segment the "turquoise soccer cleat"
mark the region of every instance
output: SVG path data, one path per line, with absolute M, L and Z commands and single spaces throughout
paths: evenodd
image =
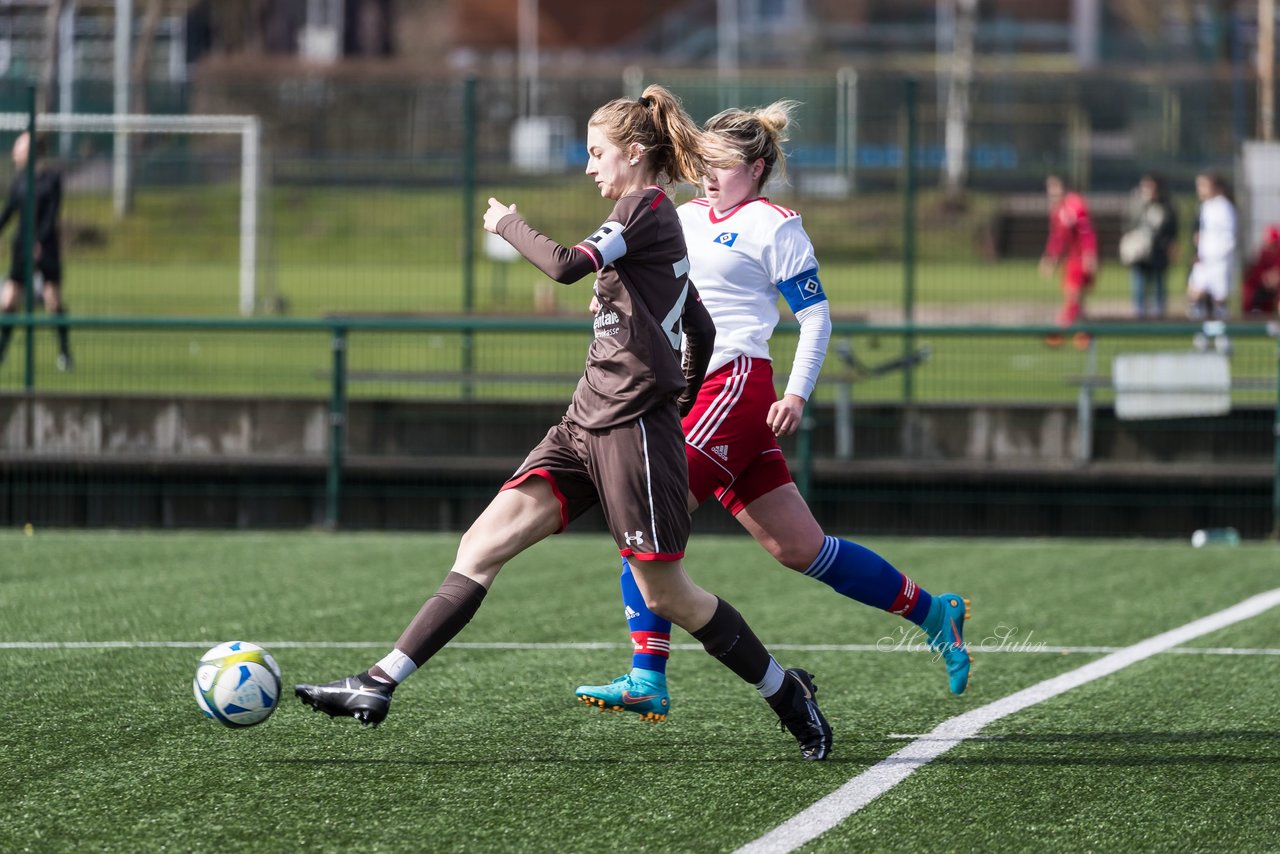
M 665 721 L 670 708 L 670 703 L 665 674 L 634 667 L 628 674 L 616 678 L 606 685 L 580 685 L 575 692 L 579 701 L 597 707 L 603 711 L 624 711 L 638 714 L 642 720 L 653 723 Z
M 930 648 L 939 653 L 946 665 L 951 693 L 959 695 L 966 690 L 972 658 L 963 639 L 964 623 L 970 616 L 969 601 L 954 593 L 946 593 L 934 596 L 929 614 L 921 627 L 926 633 Z

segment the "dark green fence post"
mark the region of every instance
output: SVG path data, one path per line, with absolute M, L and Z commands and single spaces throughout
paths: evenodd
M 1274 437 L 1274 466 L 1272 512 L 1272 523 L 1271 538 L 1280 541 L 1280 333 L 1276 338 L 1276 363 L 1277 373 L 1276 406 L 1273 429 Z
M 801 417 L 800 425 L 796 438 L 796 455 L 798 464 L 794 473 L 796 486 L 802 497 L 807 501 L 809 497 L 812 483 L 813 455 L 813 432 L 817 422 L 806 410 Z
M 330 441 L 326 488 L 326 527 L 336 530 L 340 521 L 340 504 L 345 441 L 346 413 L 346 371 L 347 327 L 335 326 L 332 330 L 331 344 L 332 356 L 332 372 L 329 419 L 330 423 Z
M 27 98 L 28 116 L 27 130 L 28 136 L 28 152 L 25 170 L 26 189 L 21 216 L 22 244 L 25 257 L 23 270 L 24 280 L 24 309 L 26 317 L 25 342 L 24 390 L 31 392 L 34 387 L 34 326 L 31 322 L 34 309 L 35 180 L 36 136 L 36 87 L 32 83 L 28 88 Z
M 476 186 L 476 120 L 477 78 L 469 77 L 464 81 L 463 100 L 463 137 L 462 183 L 463 200 L 462 220 L 463 228 L 463 312 L 468 315 L 473 313 L 475 306 L 475 234 L 478 227 L 475 208 Z M 462 332 L 461 347 L 461 368 L 463 376 L 462 395 L 465 400 L 472 396 L 471 378 L 474 366 L 474 332 L 468 328 Z
M 905 83 L 905 140 L 903 156 L 904 182 L 904 201 L 902 250 L 903 254 L 903 322 L 908 328 L 903 337 L 902 356 L 908 358 L 914 349 L 914 334 L 910 329 L 914 324 L 916 239 L 916 180 L 917 116 L 917 82 L 909 78 Z M 909 364 L 904 368 L 902 393 L 904 402 L 910 402 L 913 398 L 913 369 Z

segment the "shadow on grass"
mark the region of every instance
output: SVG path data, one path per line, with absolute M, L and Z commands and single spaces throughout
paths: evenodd
M 307 766 L 384 766 L 479 767 L 487 766 L 506 767 L 525 765 L 553 765 L 602 767 L 607 766 L 659 766 L 666 767 L 713 766 L 740 767 L 747 765 L 774 765 L 803 762 L 799 757 L 778 755 L 745 758 L 739 755 L 716 757 L 661 756 L 647 757 L 587 756 L 574 757 L 554 756 L 527 757 L 493 756 L 471 759 L 445 758 L 423 758 L 417 759 L 395 758 L 359 758 L 339 757 L 283 759 L 265 759 L 260 762 L 264 765 Z M 881 758 L 833 757 L 822 763 L 826 765 L 850 765 L 866 767 L 878 762 Z
M 1195 743 L 1226 741 L 1273 742 L 1280 743 L 1280 731 L 1235 730 L 1212 731 L 1143 732 L 1139 731 L 1117 732 L 1044 733 L 1038 734 L 994 734 L 982 736 L 979 740 L 998 743 L 1119 743 L 1142 744 Z
M 1224 730 L 1219 731 L 1142 732 L 1138 731 L 1022 734 L 980 736 L 971 740 L 988 748 L 981 756 L 954 756 L 945 754 L 933 760 L 940 765 L 965 766 L 1111 766 L 1205 765 L 1255 765 L 1280 764 L 1280 749 L 1273 755 L 1257 755 L 1251 751 L 1247 753 L 1179 753 L 1176 746 L 1231 745 L 1272 743 L 1280 747 L 1280 731 Z M 1014 751 L 1020 746 L 1035 746 L 1033 752 Z M 1172 751 L 1158 751 L 1159 746 L 1174 747 Z M 890 760 L 891 764 L 910 760 Z
M 1280 749 L 1273 755 L 1242 755 L 1226 753 L 1153 753 L 1148 749 L 1160 745 L 1260 744 L 1273 743 L 1280 747 L 1280 732 L 1261 730 L 1222 730 L 1175 732 L 1047 732 L 1043 734 L 980 736 L 974 742 L 988 746 L 987 754 L 968 757 L 944 754 L 932 761 L 943 766 L 1160 766 L 1164 764 L 1280 764 Z M 616 744 L 608 744 L 609 754 L 571 755 L 534 749 L 526 755 L 511 754 L 460 757 L 457 744 L 432 745 L 439 754 L 416 757 L 306 757 L 261 759 L 267 766 L 406 766 L 429 767 L 530 766 L 590 766 L 609 767 L 634 766 L 763 766 L 804 761 L 783 749 L 763 748 L 759 743 L 718 741 L 695 748 L 688 744 L 629 745 L 625 756 L 617 753 Z M 823 764 L 842 767 L 849 777 L 880 762 L 916 762 L 912 759 L 893 759 L 890 754 L 909 740 L 848 737 L 837 741 L 835 753 Z M 1034 752 L 1011 755 L 1005 749 L 1017 745 L 1040 745 Z M 872 744 L 888 748 L 888 753 L 873 748 Z

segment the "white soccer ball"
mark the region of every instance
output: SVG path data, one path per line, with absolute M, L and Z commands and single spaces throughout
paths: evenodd
M 197 705 L 205 716 L 229 727 L 240 728 L 256 725 L 267 719 L 278 705 L 281 689 L 281 671 L 271 654 L 258 645 L 241 641 L 222 643 L 206 652 L 199 661 L 193 682 L 193 689 Z

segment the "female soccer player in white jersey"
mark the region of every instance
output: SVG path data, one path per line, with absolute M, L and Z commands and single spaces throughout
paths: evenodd
M 824 361 L 830 330 L 829 310 L 811 243 L 796 212 L 770 202 L 760 193 L 774 172 L 786 169 L 782 145 L 796 102 L 782 101 L 753 111 L 730 109 L 711 118 L 705 128 L 715 136 L 702 186 L 705 195 L 678 208 L 689 252 L 690 273 L 716 326 L 715 345 L 707 375 L 691 411 L 684 418 L 691 510 L 714 494 L 757 541 L 783 565 L 822 582 L 849 598 L 902 616 L 922 628 L 947 665 L 950 691 L 959 695 L 966 689 L 971 658 L 962 639 L 967 602 L 954 592 L 933 597 L 879 555 L 855 543 L 825 535 L 794 484 L 775 437 L 795 433 Z M 665 675 L 671 624 L 646 609 L 625 556 L 621 583 L 634 649 L 632 671 L 606 685 L 582 686 L 575 691 L 580 700 L 607 710 L 634 711 L 650 721 L 664 720 L 671 705 Z M 779 318 L 778 299 L 784 299 L 801 326 L 791 375 L 781 400 L 775 394 L 768 343 Z
M 599 503 L 621 554 L 635 561 L 634 577 L 648 607 L 687 629 L 714 656 L 760 693 L 799 743 L 804 759 L 825 760 L 832 744 L 831 730 L 816 704 L 812 679 L 804 670 L 783 670 L 732 606 L 694 584 L 681 565 L 690 526 L 686 497 L 688 481 L 680 416 L 683 402 L 691 405 L 707 365 L 714 328 L 687 277 L 689 263 L 678 215 L 659 181 L 695 180 L 702 173 L 705 136 L 668 90 L 651 85 L 639 100 L 617 99 L 595 111 L 588 125 L 586 173 L 614 206 L 607 220 L 585 240 L 567 248 L 530 227 L 512 206 L 492 199 L 483 220 L 486 230 L 499 234 L 552 279 L 568 284 L 591 274 L 598 307 L 585 370 L 564 417 L 548 433 L 463 536 L 451 571 L 403 632 L 393 649 L 365 672 L 322 685 L 298 684 L 294 693 L 315 710 L 376 725 L 387 716 L 394 687 L 423 665 L 470 621 L 505 563 L 537 542 L 564 529 L 570 521 Z M 683 366 L 680 356 L 682 324 L 690 347 Z

